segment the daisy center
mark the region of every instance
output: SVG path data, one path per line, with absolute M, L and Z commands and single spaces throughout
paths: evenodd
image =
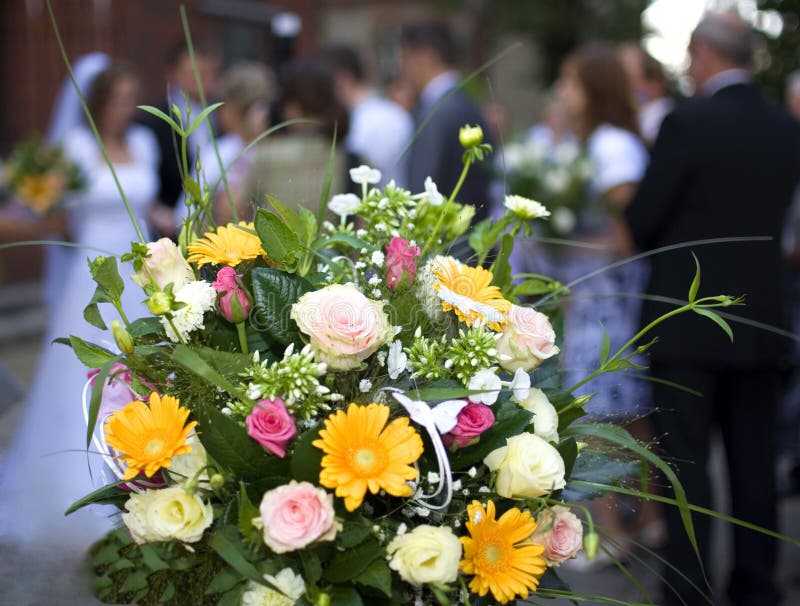
M 159 438 L 153 438 L 148 441 L 143 450 L 146 456 L 153 456 L 157 455 L 163 451 L 164 447 L 164 441 Z
M 362 447 L 355 451 L 352 459 L 356 470 L 360 475 L 367 476 L 374 475 L 382 466 L 381 464 L 382 458 L 378 452 L 373 448 L 367 447 Z
M 484 556 L 488 563 L 493 564 L 497 564 L 500 560 L 502 556 L 502 552 L 500 548 L 496 545 L 489 545 L 485 551 Z

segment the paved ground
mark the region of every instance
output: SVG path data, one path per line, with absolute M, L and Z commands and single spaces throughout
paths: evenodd
M 17 606 L 89 606 L 99 603 L 86 596 L 87 577 L 81 567 L 81 559 L 79 553 L 70 561 L 22 560 L 18 554 L 0 546 L 0 605 Z M 23 386 L 27 385 L 38 355 L 41 339 L 37 332 L 43 318 L 42 313 L 26 309 L 25 322 L 20 322 L 2 309 L 2 292 L 0 292 L 0 363 L 4 364 Z M 562 570 L 563 577 L 577 590 L 589 594 L 609 596 L 623 601 L 648 603 L 624 576 L 613 567 L 598 572 L 590 573 Z M 784 545 L 779 572 L 781 583 L 787 593 L 785 606 L 800 606 L 800 549 Z M 658 563 L 653 557 L 643 557 L 643 562 L 633 562 L 630 566 L 631 574 L 645 587 L 654 603 L 658 603 L 657 577 L 649 568 L 658 569 Z M 796 497 L 781 501 L 781 531 L 790 536 L 800 538 L 800 498 Z M 724 579 L 723 571 L 729 566 L 730 539 L 728 527 L 720 523 L 717 529 L 714 556 L 716 579 Z M 4 408 L 0 407 L 0 458 L 6 448 L 22 407 L 21 401 Z M 540 601 L 536 603 L 557 606 L 566 606 L 567 602 L 555 601 Z M 719 606 L 727 606 L 727 602 L 721 596 L 713 602 Z M 718 455 L 713 464 L 715 468 L 722 469 L 722 463 Z M 724 595 L 718 590 L 717 595 Z

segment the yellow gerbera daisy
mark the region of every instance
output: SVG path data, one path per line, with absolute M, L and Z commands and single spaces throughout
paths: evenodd
M 489 500 L 485 508 L 476 500 L 467 507 L 468 519 L 466 526 L 471 536 L 460 537 L 464 550 L 464 556 L 459 566 L 464 573 L 474 576 L 469 585 L 471 591 L 483 597 L 490 591 L 499 603 L 504 604 L 518 597 L 525 598 L 538 587 L 539 579 L 546 569 L 546 562 L 541 556 L 544 546 L 527 541 L 537 526 L 529 511 L 513 508 L 505 512 L 499 519 L 495 521 L 495 505 Z
M 261 242 L 258 236 L 251 232 L 254 228 L 254 223 L 238 222 L 241 229 L 232 223 L 217 228 L 215 232 L 206 232 L 203 238 L 196 240 L 189 245 L 188 250 L 190 254 L 187 260 L 191 262 L 196 262 L 200 268 L 206 264 L 226 265 L 235 266 L 244 260 L 253 259 L 259 256 L 267 257 L 261 246 Z
M 493 273 L 481 267 L 470 267 L 451 257 L 437 257 L 432 266 L 432 272 L 435 279 L 434 287 L 442 303 L 442 307 L 445 312 L 454 310 L 460 320 L 470 326 L 475 323 L 484 323 L 492 330 L 502 330 L 506 320 L 506 315 L 512 304 L 503 297 L 498 287 L 491 285 Z
M 320 439 L 314 440 L 313 445 L 325 452 L 319 480 L 322 486 L 335 489 L 336 496 L 343 497 L 346 509 L 351 512 L 360 506 L 367 490 L 376 495 L 381 489 L 394 496 L 412 496 L 412 489 L 405 481 L 418 478 L 418 471 L 410 466 L 423 454 L 423 444 L 418 432 L 410 426 L 408 417 L 400 417 L 386 425 L 390 410 L 388 406 L 374 403 L 364 406 L 351 403 L 346 412 L 340 410 L 326 419 L 324 429 L 320 431 Z
M 149 478 L 161 468 L 170 466 L 172 457 L 190 452 L 192 448 L 187 442 L 187 438 L 192 429 L 197 425 L 196 421 L 186 423 L 190 410 L 179 406 L 179 400 L 168 395 L 161 396 L 154 392 L 150 395 L 149 406 L 140 401 L 133 401 L 111 415 L 107 420 L 105 430 L 107 443 L 118 452 L 127 465 L 124 475 L 125 480 L 132 479 L 143 471 Z

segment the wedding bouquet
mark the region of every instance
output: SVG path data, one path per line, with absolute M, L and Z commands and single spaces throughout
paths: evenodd
M 108 503 L 121 510 L 121 526 L 92 549 L 97 595 L 107 603 L 354 606 L 376 604 L 504 604 L 536 594 L 545 597 L 574 596 L 557 575 L 557 567 L 583 549 L 592 558 L 601 543 L 588 512 L 576 500 L 591 497 L 630 471 L 597 443 L 601 440 L 631 450 L 657 466 L 679 487 L 670 469 L 619 427 L 577 422 L 589 397 L 574 397 L 558 384 L 559 335 L 547 315 L 521 303 L 522 295 L 548 290 L 548 279 L 515 281 L 508 262 L 517 232 L 548 213 L 539 202 L 510 195 L 502 220 L 481 222 L 467 237 L 474 255 L 469 261 L 447 255 L 451 242 L 467 233 L 475 209 L 457 202 L 458 188 L 446 198 L 429 178 L 423 192 L 413 193 L 391 183 L 379 189 L 380 172 L 365 165 L 349 171 L 362 195 L 325 193 L 318 215 L 270 197 L 251 223 L 212 224 L 210 196 L 189 175 L 186 179 L 188 214 L 179 241 L 136 242 L 122 260 L 133 264 L 132 283 L 121 277 L 116 257 L 98 257 L 89 263 L 97 288 L 84 314 L 88 322 L 107 329 L 99 304 L 110 305 L 120 318 L 109 323 L 119 353 L 71 336 L 68 341 L 79 359 L 92 370 L 83 396 L 88 438 L 115 476 L 69 509 Z M 464 149 L 464 174 L 490 151 L 477 127 L 464 127 L 459 136 Z M 613 355 L 605 345 L 596 374 L 634 366 L 635 340 Z M 120 301 L 126 287 L 142 288 L 151 316 L 129 321 Z M 729 298 L 695 299 L 696 284 L 688 307 L 710 315 Z M 192 131 L 151 107 L 146 109 L 170 121 L 181 139 Z M 676 502 L 686 513 L 687 533 L 692 527 L 685 499 L 676 487 Z
M 80 191 L 85 185 L 79 167 L 68 159 L 59 146 L 49 145 L 36 136 L 19 143 L 4 166 L 4 175 L 5 187 L 10 195 L 41 217 L 57 206 L 68 192 Z
M 588 159 L 574 140 L 564 140 L 548 145 L 533 139 L 527 139 L 509 144 L 504 150 L 502 171 L 507 181 L 508 190 L 529 198 L 547 201 L 547 206 L 551 213 L 549 220 L 538 225 L 538 229 L 546 234 L 562 238 L 572 233 L 576 226 L 578 213 L 585 196 L 585 188 L 591 173 L 591 167 Z

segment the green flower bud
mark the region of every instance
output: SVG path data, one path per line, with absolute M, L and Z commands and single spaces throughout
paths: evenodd
M 596 555 L 599 544 L 599 538 L 596 532 L 593 530 L 584 535 L 584 549 L 586 553 L 587 558 L 591 561 Z
M 462 146 L 466 149 L 476 147 L 483 142 L 483 132 L 480 126 L 476 126 L 464 125 L 459 132 L 459 140 Z
M 331 595 L 325 592 L 320 592 L 317 597 L 314 603 L 315 606 L 330 606 L 331 602 Z
M 192 476 L 194 477 L 188 479 L 184 484 L 184 490 L 188 493 L 193 494 L 197 491 L 199 484 L 199 480 L 197 476 Z
M 116 343 L 121 352 L 128 354 L 133 353 L 134 349 L 133 339 L 130 333 L 121 325 L 119 321 L 115 320 L 111 324 L 112 333 Z
M 209 482 L 212 489 L 216 491 L 224 487 L 225 483 L 225 479 L 223 475 L 218 473 L 216 473 L 211 475 Z
M 147 300 L 147 305 L 151 313 L 155 315 L 163 315 L 171 311 L 172 299 L 169 294 L 163 291 L 157 291 Z

